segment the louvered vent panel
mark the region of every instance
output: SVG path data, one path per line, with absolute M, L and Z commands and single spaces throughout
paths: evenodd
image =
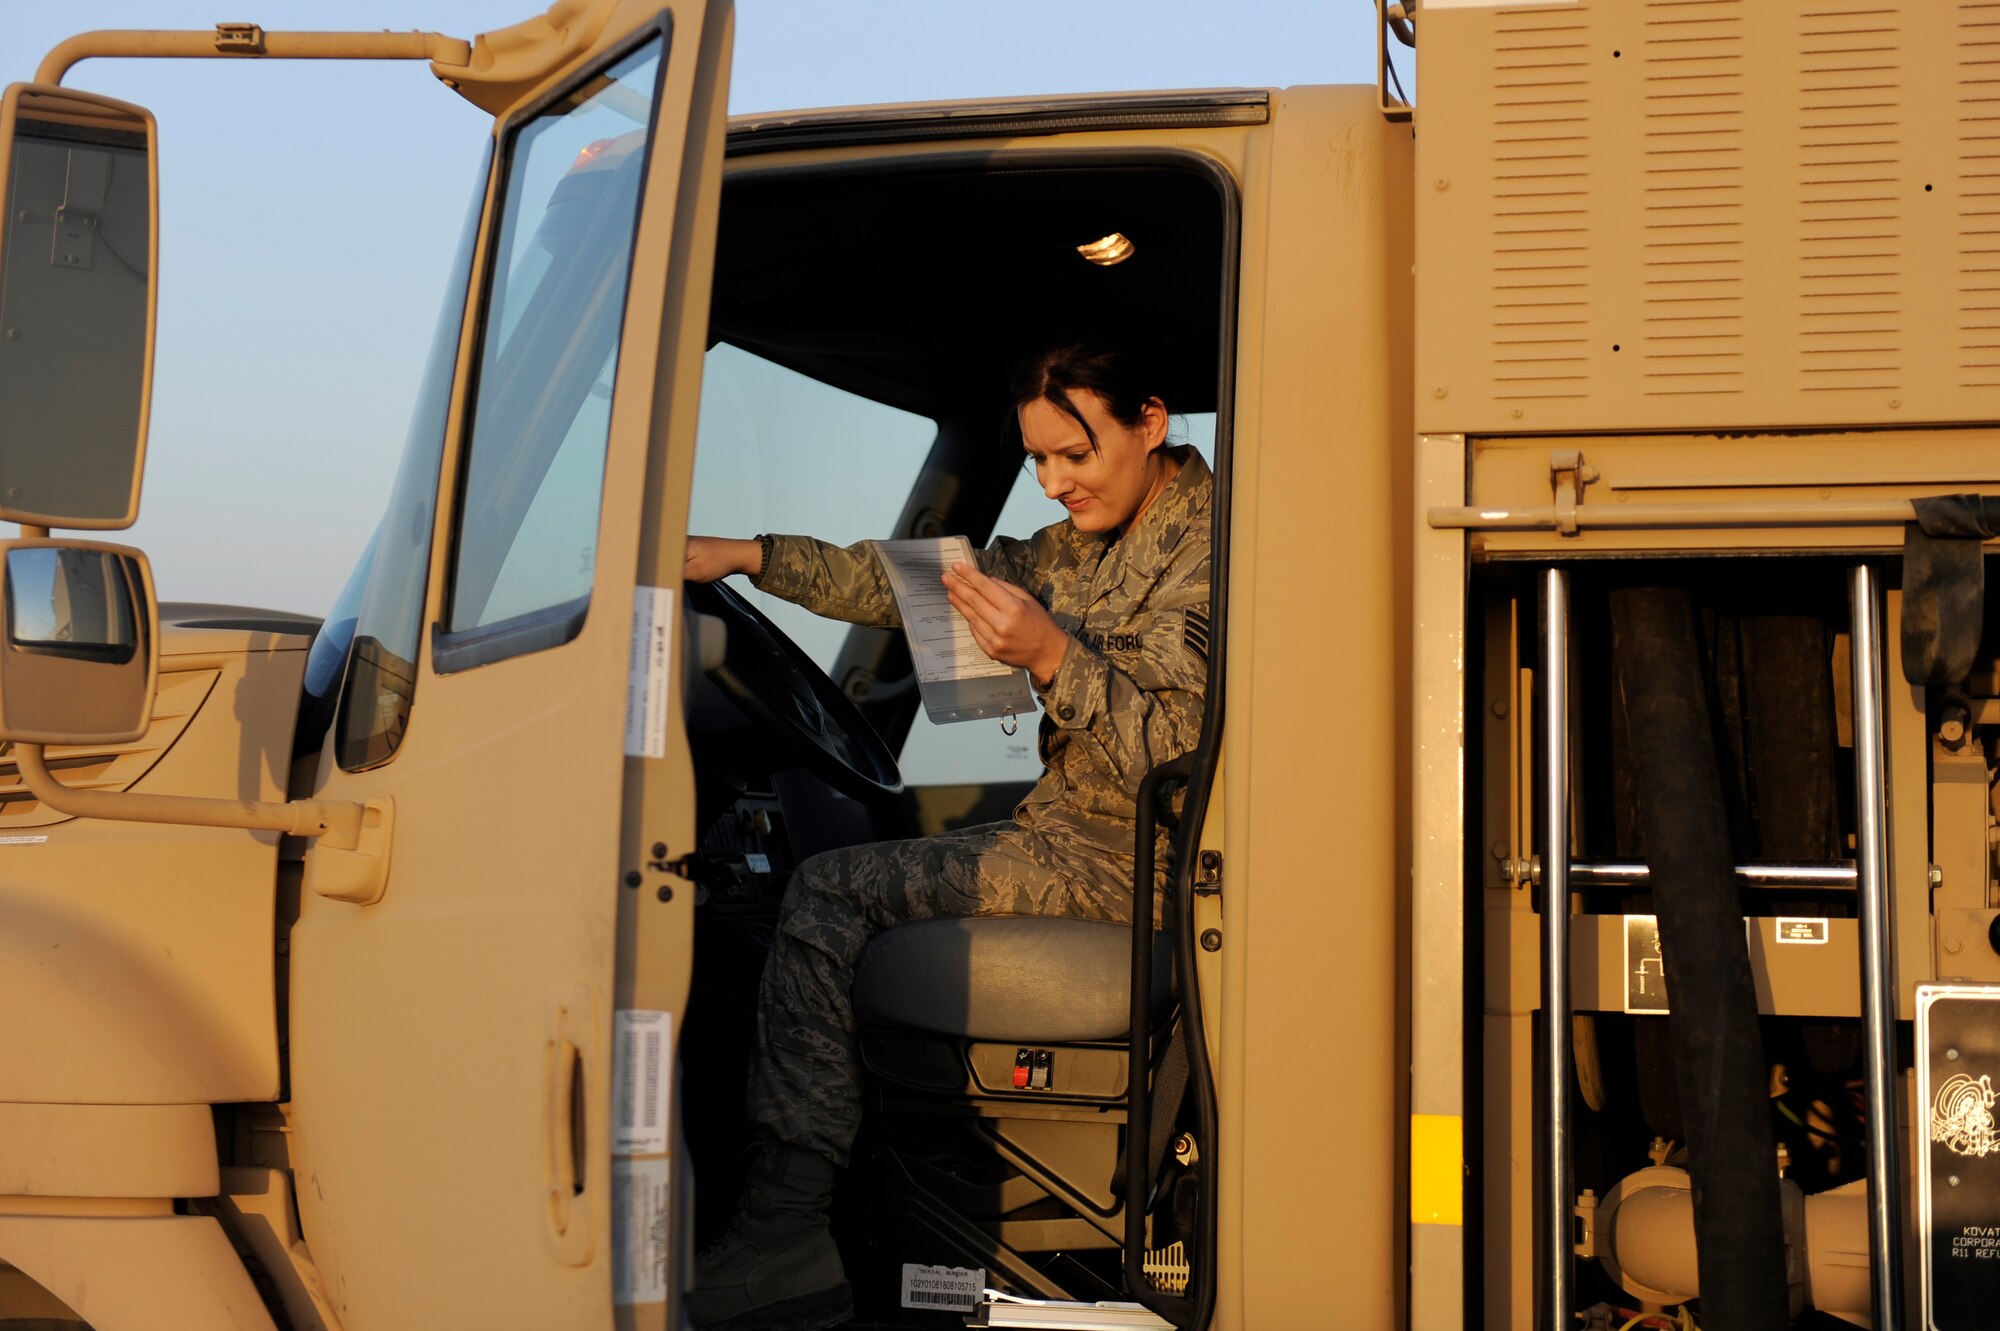
M 1744 382 L 1744 181 L 1746 168 L 1743 135 L 1746 57 L 1740 0 L 1655 0 L 1647 5 L 1641 51 L 1643 87 L 1642 277 L 1642 391 L 1649 396 L 1712 396 L 1740 393 Z
M 1959 386 L 1983 390 L 2000 387 L 2000 0 L 1959 4 L 1956 61 L 1959 113 L 1958 162 Z
M 1497 11 L 1491 106 L 1492 216 L 1491 311 L 1492 329 L 1492 397 L 1498 401 L 1576 400 L 1588 395 L 1591 263 L 1588 12 L 1580 6 Z
M 1457 3 L 1423 10 L 1417 143 L 1417 425 L 1424 432 L 1742 431 L 1993 423 L 2000 411 L 2000 87 L 2000 0 L 1632 0 L 1509 4 Z
M 1896 10 L 1875 0 L 1810 5 L 1802 15 L 1798 64 L 1802 77 L 1798 240 L 1801 269 L 1800 387 L 1805 393 L 1880 393 L 1900 388 L 1903 376 L 1904 291 L 1903 112 L 1900 97 L 1905 70 Z

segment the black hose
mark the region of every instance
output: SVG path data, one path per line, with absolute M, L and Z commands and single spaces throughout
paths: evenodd
M 1671 1009 L 1669 1035 L 1688 1139 L 1704 1331 L 1771 1331 L 1789 1324 L 1784 1232 L 1764 1052 L 1709 709 L 1699 630 L 1691 597 L 1678 589 L 1642 588 L 1611 592 L 1614 675 L 1625 714 Z
M 1830 646 L 1825 619 L 1810 615 L 1758 615 L 1741 618 L 1738 628 L 1742 648 L 1743 752 L 1755 842 L 1750 849 L 1755 858 L 1776 861 L 1833 860 L 1842 854 L 1835 772 L 1836 731 Z

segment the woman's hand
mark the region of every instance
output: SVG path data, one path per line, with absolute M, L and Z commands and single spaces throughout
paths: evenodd
M 950 602 L 966 618 L 976 642 L 992 658 L 1003 663 L 1026 668 L 1038 685 L 1049 685 L 1064 658 L 1071 638 L 1031 594 L 1009 583 L 989 577 L 970 564 L 956 562 L 943 579 Z
M 683 578 L 684 582 L 711 583 L 731 574 L 740 573 L 755 576 L 762 572 L 762 541 L 694 536 L 688 536 L 684 555 Z

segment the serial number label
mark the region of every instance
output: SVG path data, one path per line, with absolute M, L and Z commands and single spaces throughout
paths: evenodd
M 978 1306 L 985 1283 L 985 1270 L 905 1263 L 902 1268 L 901 1307 L 913 1309 L 949 1309 L 970 1311 Z

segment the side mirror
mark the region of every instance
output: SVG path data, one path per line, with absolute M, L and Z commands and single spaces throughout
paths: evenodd
M 157 682 L 157 611 L 148 561 L 138 550 L 92 542 L 23 540 L 0 542 L 0 739 L 39 744 L 100 744 L 129 742 L 143 737 L 150 723 Z
M 379 900 L 386 887 L 394 820 L 394 802 L 383 798 L 363 804 L 302 800 L 281 803 L 73 788 L 61 784 L 47 765 L 43 746 L 121 744 L 142 738 L 151 722 L 158 675 L 158 616 L 148 560 L 139 550 L 94 542 L 42 539 L 0 540 L 0 732 L 28 790 L 46 807 L 69 816 L 165 824 L 270 830 L 316 840 L 304 881 L 316 893 L 362 906 Z
M 0 366 L 0 519 L 46 528 L 123 529 L 137 517 L 150 393 L 157 269 L 157 167 L 155 119 L 144 108 L 62 88 L 16 84 L 0 95 Z

